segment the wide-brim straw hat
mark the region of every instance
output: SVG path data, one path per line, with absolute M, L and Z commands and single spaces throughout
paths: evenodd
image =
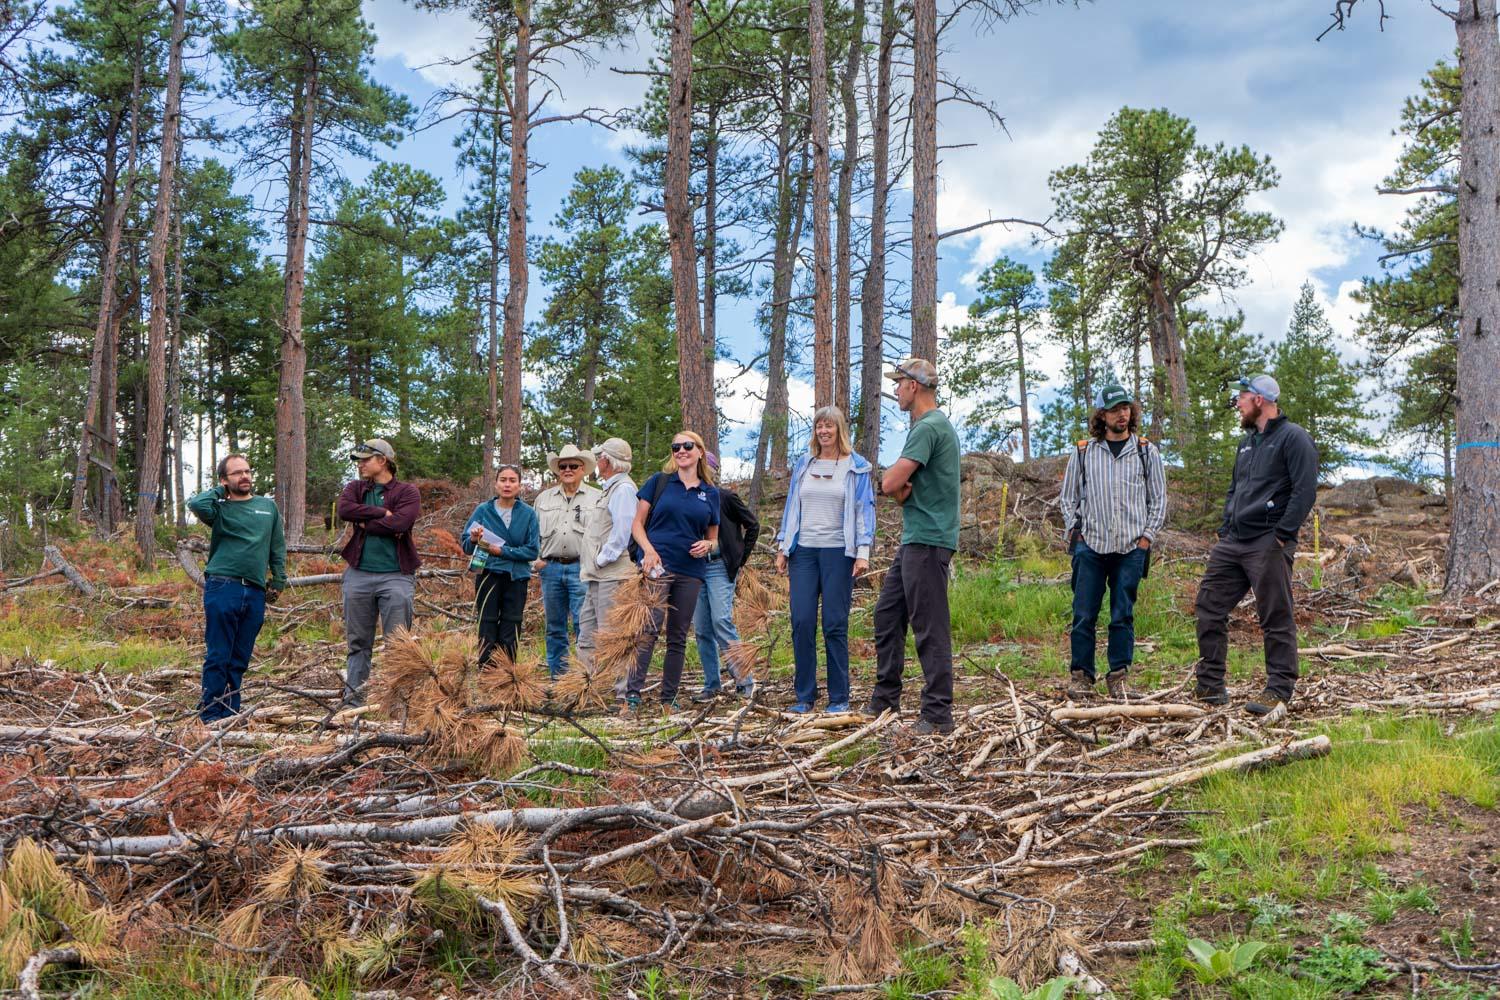
M 549 468 L 555 476 L 558 472 L 558 465 L 563 460 L 578 460 L 584 465 L 584 476 L 592 475 L 595 469 L 595 457 L 588 451 L 580 450 L 574 445 L 570 443 L 563 446 L 558 453 L 548 453 L 547 460 Z

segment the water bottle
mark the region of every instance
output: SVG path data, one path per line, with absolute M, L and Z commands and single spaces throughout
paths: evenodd
M 489 555 L 488 551 L 484 547 L 484 543 L 481 541 L 475 543 L 475 549 L 469 565 L 470 571 L 477 571 L 485 569 Z

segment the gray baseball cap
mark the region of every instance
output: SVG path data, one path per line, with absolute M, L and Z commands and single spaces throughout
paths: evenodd
M 1258 395 L 1271 402 L 1276 402 L 1279 397 L 1279 385 L 1274 377 L 1267 373 L 1260 373 L 1250 377 L 1241 377 L 1239 381 L 1240 392 Z
M 350 459 L 355 461 L 379 455 L 390 461 L 395 461 L 395 453 L 393 447 L 383 439 L 370 439 L 357 446 L 350 454 Z

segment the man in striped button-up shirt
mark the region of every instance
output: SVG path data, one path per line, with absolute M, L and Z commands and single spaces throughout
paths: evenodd
M 1106 584 L 1109 588 L 1111 613 L 1107 649 L 1109 672 L 1106 679 L 1111 698 L 1127 698 L 1126 675 L 1133 658 L 1134 638 L 1133 611 L 1138 585 L 1147 572 L 1151 543 L 1164 524 L 1166 507 L 1164 467 L 1159 450 L 1137 435 L 1141 411 L 1127 390 L 1117 384 L 1108 384 L 1098 394 L 1090 424 L 1091 438 L 1079 444 L 1067 466 L 1059 501 L 1072 557 L 1073 617 L 1071 627 L 1070 693 L 1080 697 L 1092 694 L 1096 680 L 1095 665 L 1096 625 Z

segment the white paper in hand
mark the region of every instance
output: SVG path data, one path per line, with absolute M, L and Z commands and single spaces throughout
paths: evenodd
M 503 547 L 504 543 L 504 539 L 489 529 L 481 526 L 482 533 L 481 542 L 488 546 Z

